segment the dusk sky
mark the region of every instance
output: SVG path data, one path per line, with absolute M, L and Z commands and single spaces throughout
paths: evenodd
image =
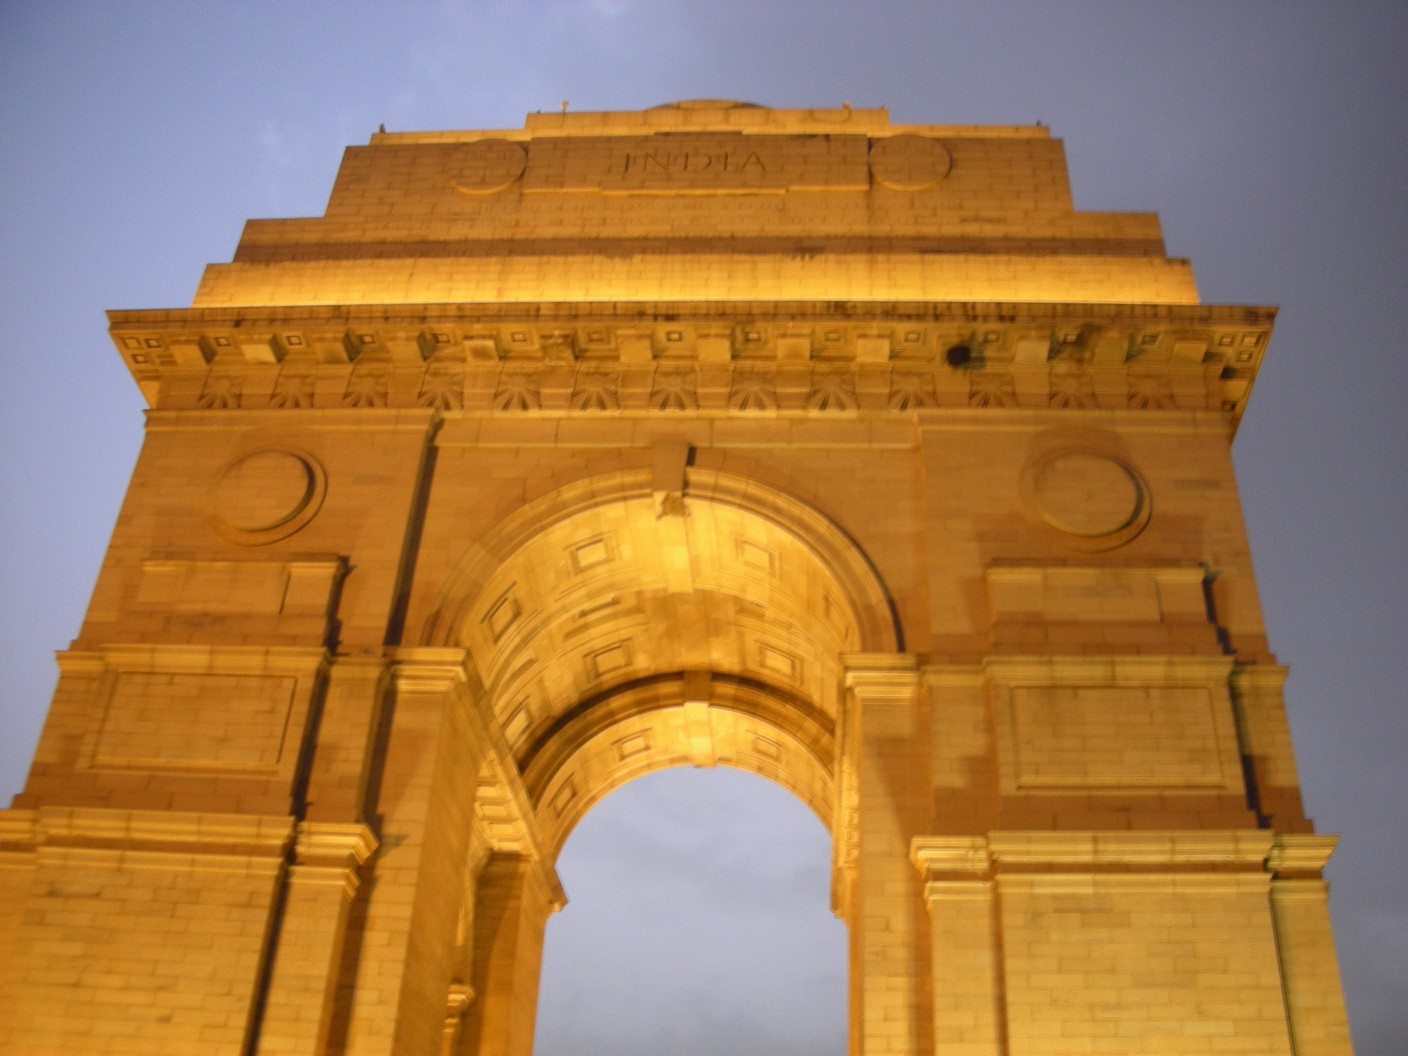
M 1358 1056 L 1399 1056 L 1408 1037 L 1408 576 L 1408 415 L 1408 3 L 966 3 L 577 0 L 366 3 L 82 3 L 0 1 L 0 495 L 0 717 L 0 803 L 20 789 L 57 674 L 51 654 L 75 637 L 141 438 L 143 402 L 106 334 L 104 310 L 187 306 L 205 263 L 230 259 L 245 218 L 320 215 L 345 145 L 365 143 L 375 129 L 519 128 L 529 110 L 637 109 L 680 98 L 732 98 L 778 107 L 887 106 L 895 123 L 1046 124 L 1065 142 L 1077 208 L 1159 212 L 1170 256 L 1191 258 L 1204 302 L 1282 306 L 1234 452 L 1271 645 L 1292 670 L 1286 693 L 1306 803 L 1320 831 L 1343 835 L 1327 875 Z M 538 1056 L 840 1053 L 844 1050 L 845 930 L 827 911 L 828 834 L 797 799 L 751 775 L 685 770 L 652 775 L 607 797 L 570 839 L 558 868 L 573 904 L 549 924 Z

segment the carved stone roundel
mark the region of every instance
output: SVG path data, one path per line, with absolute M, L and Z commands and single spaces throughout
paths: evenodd
M 1136 475 L 1120 461 L 1105 455 L 1085 452 L 1069 452 L 1055 456 L 1036 469 L 1033 480 L 1034 497 L 1040 514 L 1053 528 L 1077 537 L 1092 539 L 1114 535 L 1132 526 L 1140 517 L 1146 505 L 1143 486 Z
M 938 141 L 918 135 L 908 134 L 875 140 L 871 146 L 869 155 L 871 172 L 877 182 L 892 189 L 904 191 L 922 191 L 936 186 L 949 172 L 952 162 L 949 151 Z
M 312 519 L 321 503 L 324 485 L 321 469 L 312 459 L 288 450 L 266 449 L 246 454 L 231 462 L 215 481 L 212 494 L 212 513 L 222 534 L 235 541 L 250 544 L 269 542 L 292 534 Z
M 486 139 L 465 144 L 456 150 L 451 165 L 453 183 L 457 190 L 469 194 L 491 194 L 506 189 L 522 175 L 526 165 L 526 154 L 522 145 L 502 139 Z

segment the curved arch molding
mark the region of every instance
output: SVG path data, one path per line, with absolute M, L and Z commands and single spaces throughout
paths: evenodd
M 857 651 L 886 652 L 903 650 L 903 636 L 888 589 L 862 549 L 843 529 L 813 507 L 781 491 L 749 479 L 715 471 L 689 468 L 683 496 L 689 507 L 705 505 L 734 509 L 777 527 L 832 572 L 851 610 L 848 618 L 855 626 Z M 503 520 L 495 530 L 468 550 L 442 590 L 420 639 L 424 645 L 450 645 L 494 573 L 551 529 L 611 507 L 654 498 L 648 470 L 614 472 L 577 481 L 524 506 Z M 582 554 L 590 562 L 594 553 Z
M 462 649 L 522 779 L 550 859 L 592 804 L 634 777 L 672 765 L 733 766 L 771 778 L 803 799 L 830 828 L 834 823 L 837 725 L 846 654 L 895 654 L 902 640 L 887 589 L 861 549 L 831 520 L 788 494 L 725 473 L 690 469 L 680 493 L 660 493 L 647 471 L 626 471 L 580 480 L 519 509 L 466 552 L 422 629 L 425 646 Z

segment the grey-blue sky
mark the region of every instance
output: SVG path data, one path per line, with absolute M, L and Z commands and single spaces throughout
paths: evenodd
M 1287 693 L 1309 808 L 1324 830 L 1346 833 L 1332 868 L 1338 934 L 1361 1056 L 1393 1053 L 1407 1030 L 1399 1005 L 1408 967 L 1408 857 L 1396 808 L 1405 801 L 1407 650 L 1403 526 L 1408 511 L 1404 402 L 1408 392 L 1405 201 L 1408 8 L 1400 4 L 909 3 L 564 1 L 531 3 L 0 4 L 0 304 L 5 382 L 0 388 L 0 526 L 9 560 L 0 565 L 0 672 L 6 733 L 0 746 L 0 793 L 17 791 L 55 678 L 50 654 L 75 634 L 140 437 L 140 401 L 104 334 L 102 310 L 187 304 L 204 262 L 228 258 L 245 217 L 320 213 L 345 143 L 363 142 L 380 121 L 390 129 L 519 126 L 527 109 L 641 107 L 676 98 L 723 96 L 774 105 L 889 105 L 895 121 L 1046 123 L 1065 140 L 1080 208 L 1159 210 L 1171 254 L 1191 256 L 1205 300 L 1285 306 L 1235 451 L 1272 644 L 1294 669 Z
M 631 1056 L 700 1051 L 727 1052 L 741 1056 L 797 1056 L 844 1051 L 847 959 L 845 928 L 829 911 L 829 837 L 820 821 L 795 797 L 762 778 L 732 770 L 671 769 L 639 780 L 613 794 L 582 820 L 560 857 L 559 869 L 573 902 L 548 928 L 538 1049 L 539 1053 L 609 1053 Z M 599 1009 L 621 1010 L 604 1022 Z

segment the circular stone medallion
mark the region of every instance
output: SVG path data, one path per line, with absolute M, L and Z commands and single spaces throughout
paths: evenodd
M 934 187 L 948 174 L 952 163 L 950 154 L 944 146 L 936 140 L 913 134 L 905 134 L 873 141 L 869 154 L 871 171 L 876 181 L 889 188 L 904 191 L 922 191 Z
M 233 541 L 249 544 L 270 542 L 286 537 L 304 526 L 317 512 L 323 496 L 324 482 L 320 467 L 310 458 L 288 450 L 266 449 L 246 454 L 231 462 L 216 479 L 211 493 L 212 509 L 217 528 Z
M 465 144 L 455 151 L 450 168 L 455 189 L 464 193 L 477 195 L 494 193 L 504 190 L 521 176 L 526 166 L 526 155 L 522 146 L 509 140 L 487 139 Z
M 1107 455 L 1085 452 L 1067 452 L 1053 456 L 1033 468 L 1031 476 L 1031 496 L 1040 515 L 1052 528 L 1084 540 L 1108 540 L 1112 546 L 1136 535 L 1147 519 L 1148 505 L 1144 487 L 1136 474 L 1122 462 Z

